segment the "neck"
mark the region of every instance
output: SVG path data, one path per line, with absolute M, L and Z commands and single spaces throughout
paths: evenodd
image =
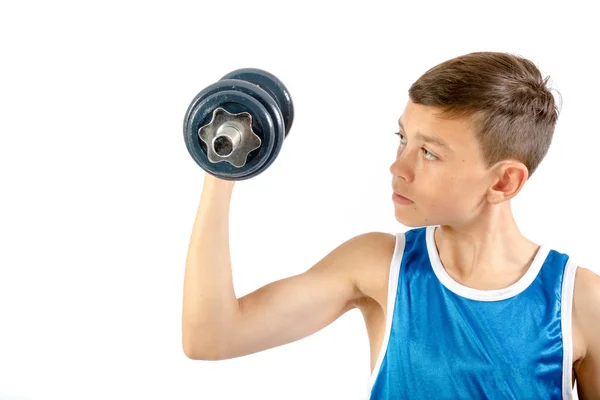
M 514 219 L 509 201 L 485 208 L 473 221 L 457 226 L 441 225 L 435 232 L 435 240 L 442 263 L 449 274 L 462 281 L 471 281 L 500 276 L 512 277 L 524 274 L 529 267 L 538 250 L 539 246 L 523 236 L 518 228 Z

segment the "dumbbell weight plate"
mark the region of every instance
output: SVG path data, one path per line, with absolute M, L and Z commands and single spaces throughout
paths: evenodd
M 198 105 L 203 100 L 214 93 L 225 90 L 229 90 L 240 91 L 250 95 L 260 102 L 269 111 L 277 129 L 281 128 L 282 133 L 284 130 L 284 122 L 282 114 L 277 102 L 270 94 L 257 85 L 245 81 L 230 79 L 222 79 L 208 86 L 195 96 L 187 110 L 184 120 L 184 132 L 189 119 L 189 115 Z
M 221 80 L 230 79 L 237 79 L 249 82 L 259 86 L 273 97 L 277 102 L 283 117 L 285 128 L 285 136 L 287 137 L 293 123 L 294 113 L 293 101 L 288 90 L 282 82 L 274 75 L 266 71 L 255 68 L 243 68 L 231 72 L 224 76 Z
M 196 163 L 207 172 L 222 179 L 229 180 L 243 180 L 256 176 L 266 169 L 265 164 L 269 161 L 274 149 L 276 134 L 276 129 L 270 114 L 260 102 L 250 95 L 239 91 L 231 90 L 211 91 L 209 86 L 211 94 L 207 96 L 202 91 L 194 100 L 187 111 L 184 123 L 184 138 L 188 151 Z M 248 112 L 252 117 L 252 129 L 260 138 L 262 142 L 260 147 L 249 154 L 245 165 L 240 168 L 234 166 L 227 162 L 211 163 L 208 158 L 206 145 L 198 136 L 199 128 L 211 122 L 213 111 L 220 107 L 233 114 Z
M 274 162 L 282 147 L 285 136 L 285 130 L 283 116 L 276 100 L 267 92 L 255 84 L 241 80 L 233 79 L 221 79 L 221 80 L 207 87 L 196 96 L 190 105 L 184 121 L 184 131 L 186 131 L 190 112 L 199 107 L 199 103 L 212 94 L 225 90 L 238 91 L 249 95 L 260 102 L 268 111 L 274 124 L 275 130 L 273 148 L 266 161 L 263 168 L 266 169 Z M 264 138 L 259 134 L 258 135 L 264 142 Z

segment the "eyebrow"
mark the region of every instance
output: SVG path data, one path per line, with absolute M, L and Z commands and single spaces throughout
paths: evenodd
M 423 142 L 434 144 L 447 151 L 452 152 L 452 148 L 439 136 L 435 134 L 425 134 L 418 131 L 415 135 L 416 138 L 425 141 Z M 398 121 L 400 127 L 403 131 L 407 131 L 406 130 L 403 125 L 401 118 Z

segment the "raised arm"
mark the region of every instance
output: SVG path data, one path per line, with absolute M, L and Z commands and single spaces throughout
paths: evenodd
M 189 248 L 185 274 L 182 328 L 184 353 L 191 359 L 218 360 L 242 356 L 286 344 L 308 336 L 322 329 L 354 307 L 357 300 L 364 296 L 358 285 L 358 277 L 373 261 L 373 252 L 379 249 L 382 233 L 368 233 L 354 237 L 338 246 L 304 273 L 270 283 L 239 299 L 234 294 L 228 236 L 229 208 L 232 183 L 208 179 L 205 185 Z

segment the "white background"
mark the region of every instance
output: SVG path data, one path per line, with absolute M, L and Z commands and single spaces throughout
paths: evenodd
M 293 127 L 276 162 L 259 177 L 236 184 L 232 200 L 230 238 L 236 295 L 242 296 L 269 282 L 305 271 L 340 243 L 359 233 L 371 231 L 399 232 L 407 229 L 394 220 L 389 167 L 395 158 L 398 137 L 393 135 L 411 83 L 434 64 L 471 51 L 507 51 L 532 59 L 563 97 L 563 106 L 550 151 L 538 170 L 513 203 L 516 219 L 525 236 L 576 257 L 583 266 L 599 272 L 596 252 L 598 151 L 600 147 L 598 119 L 597 39 L 600 35 L 595 15 L 582 2 L 512 2 L 264 2 L 231 0 L 222 2 L 42 1 L 2 2 L 0 16 L 0 399 L 357 399 L 370 378 L 368 339 L 360 311 L 352 310 L 325 329 L 301 341 L 238 359 L 217 362 L 188 360 L 181 350 L 181 314 L 185 260 L 204 175 L 186 151 L 182 132 L 183 116 L 193 96 L 228 72 L 241 67 L 260 67 L 277 75 L 290 90 L 297 111 Z

